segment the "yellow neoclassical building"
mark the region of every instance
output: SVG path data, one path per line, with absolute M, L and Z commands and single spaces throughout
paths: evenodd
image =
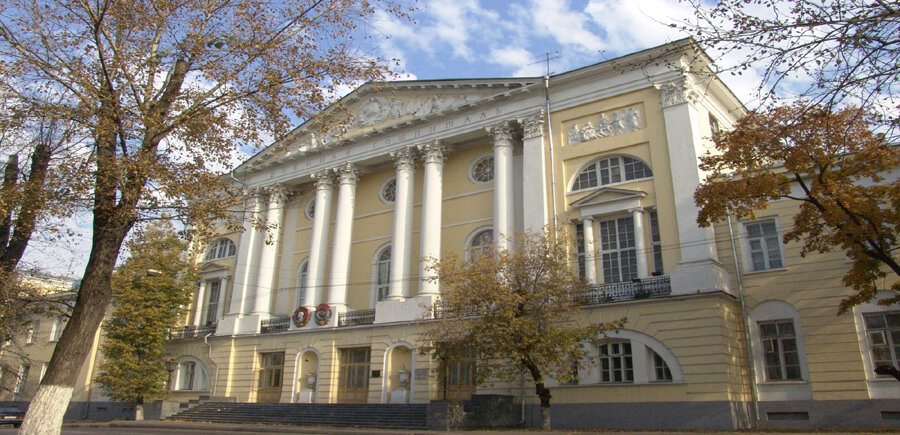
M 731 126 L 745 108 L 707 66 L 710 59 L 684 40 L 546 78 L 423 80 L 364 85 L 340 100 L 353 117 L 323 133 L 309 121 L 241 165 L 230 176 L 255 195 L 244 204 L 245 231 L 214 238 L 199 260 L 203 275 L 186 323 L 167 348 L 179 364 L 172 381 L 172 398 L 184 401 L 202 396 L 229 397 L 241 402 L 284 403 L 422 403 L 488 393 L 512 396 L 522 407 L 526 424 L 537 424 L 537 402 L 530 383 L 474 386 L 470 362 L 440 361 L 419 352 L 418 336 L 441 293 L 440 283 L 429 281 L 424 259 L 452 252 L 462 255 L 491 243 L 504 247 L 509 236 L 557 223 L 571 236 L 573 270 L 594 285 L 576 316 L 583 323 L 628 317 L 623 331 L 590 341 L 592 365 L 576 384 L 552 385 L 553 423 L 558 428 L 679 429 L 735 429 L 749 427 L 896 427 L 900 413 L 900 383 L 874 376 L 872 354 L 896 362 L 898 352 L 871 337 L 900 335 L 889 309 L 863 305 L 854 315 L 835 316 L 838 300 L 849 292 L 839 281 L 849 264 L 838 254 L 799 258 L 797 246 L 783 246 L 779 240 L 796 207 L 789 202 L 777 203 L 756 220 L 700 229 L 692 194 L 705 175 L 698 170 L 698 158 L 709 149 L 711 132 Z M 249 224 L 255 218 L 276 229 L 267 233 Z

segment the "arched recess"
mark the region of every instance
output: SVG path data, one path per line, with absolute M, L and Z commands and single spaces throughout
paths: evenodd
M 209 391 L 209 377 L 205 364 L 195 357 L 191 356 L 182 356 L 176 359 L 177 363 L 176 369 L 173 375 L 171 389 L 174 391 Z
M 578 169 L 573 177 L 568 181 L 567 192 L 575 192 L 634 181 L 649 179 L 653 177 L 650 165 L 643 160 L 635 156 L 620 154 L 606 155 L 592 160 Z
M 390 345 L 385 353 L 381 403 L 412 403 L 415 389 L 415 347 L 408 342 L 402 341 Z
M 804 341 L 799 313 L 795 307 L 789 303 L 781 300 L 769 300 L 755 306 L 748 315 L 751 352 L 758 391 L 759 400 L 812 400 L 812 395 L 809 381 L 809 373 Z M 798 380 L 792 347 L 796 349 L 796 361 L 799 365 L 800 375 Z M 766 348 L 773 361 L 767 363 Z M 795 369 L 788 369 L 791 364 Z M 767 373 L 770 368 L 773 373 Z
M 637 384 L 671 382 L 683 382 L 683 372 L 675 355 L 664 345 L 653 337 L 631 330 L 621 330 L 616 332 L 611 332 L 591 343 L 595 357 L 599 354 L 603 345 L 613 343 L 628 343 L 630 348 L 629 356 L 632 360 L 633 378 L 629 381 L 604 380 L 602 370 L 602 359 L 592 366 L 590 372 L 582 376 L 581 383 L 593 384 L 616 383 L 633 383 Z M 666 364 L 663 365 L 657 364 L 656 355 Z
M 374 308 L 377 303 L 386 299 L 389 292 L 391 281 L 390 271 L 391 267 L 391 254 L 392 244 L 386 243 L 376 249 L 372 261 L 372 272 L 370 296 L 370 307 Z
M 298 352 L 296 357 L 294 379 L 292 387 L 292 401 L 295 403 L 315 403 L 316 397 L 317 387 L 319 383 L 319 369 L 320 353 L 314 348 L 308 347 Z
M 897 359 L 897 355 L 900 351 L 890 349 L 893 339 L 891 331 L 900 329 L 889 324 L 881 325 L 876 325 L 874 317 L 880 314 L 884 316 L 894 314 L 893 319 L 900 315 L 896 305 L 878 305 L 878 301 L 897 296 L 894 292 L 879 291 L 871 302 L 859 304 L 853 308 L 853 318 L 857 333 L 868 392 L 871 399 L 900 399 L 900 390 L 896 386 L 897 380 L 890 376 L 879 376 L 874 371 L 876 364 L 873 357 L 873 345 L 882 346 L 892 359 Z M 873 318 L 867 323 L 867 317 Z

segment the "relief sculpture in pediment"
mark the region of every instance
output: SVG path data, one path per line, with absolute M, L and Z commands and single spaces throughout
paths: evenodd
M 430 115 L 438 113 L 451 107 L 466 103 L 478 97 L 467 95 L 458 96 L 432 96 L 425 98 L 406 100 L 393 97 L 371 97 L 361 103 L 351 124 L 361 128 L 374 126 L 385 122 L 389 120 L 409 116 L 417 117 Z

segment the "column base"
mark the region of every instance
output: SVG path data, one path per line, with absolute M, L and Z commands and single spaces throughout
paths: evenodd
M 669 274 L 671 279 L 672 295 L 678 295 L 702 293 L 722 291 L 734 295 L 729 274 L 719 263 L 712 260 L 704 260 L 696 262 L 685 262 L 681 263 Z
M 434 303 L 439 297 L 439 295 L 420 295 L 415 297 L 397 301 L 389 300 L 376 303 L 375 324 L 399 322 L 419 320 L 432 317 L 431 308 Z
M 218 321 L 215 335 L 220 336 L 235 335 L 260 334 L 260 321 L 270 318 L 270 314 L 263 314 L 257 313 L 246 315 L 229 315 L 224 317 Z

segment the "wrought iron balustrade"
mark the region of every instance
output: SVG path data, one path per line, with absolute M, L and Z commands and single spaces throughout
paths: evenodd
M 663 275 L 637 279 L 630 281 L 614 283 L 609 283 L 593 285 L 590 289 L 578 297 L 577 303 L 580 305 L 590 305 L 653 298 L 671 295 L 671 284 L 669 275 Z
M 171 334 L 171 339 L 175 340 L 180 339 L 197 338 L 204 337 L 210 334 L 214 334 L 216 330 L 216 326 L 214 323 L 209 325 L 188 325 L 172 331 Z
M 340 313 L 338 317 L 338 327 L 349 326 L 364 325 L 373 324 L 375 319 L 375 309 L 368 309 L 364 310 L 359 310 Z
M 287 331 L 289 327 L 290 321 L 290 316 L 280 316 L 274 317 L 261 321 L 260 333 L 274 333 Z

